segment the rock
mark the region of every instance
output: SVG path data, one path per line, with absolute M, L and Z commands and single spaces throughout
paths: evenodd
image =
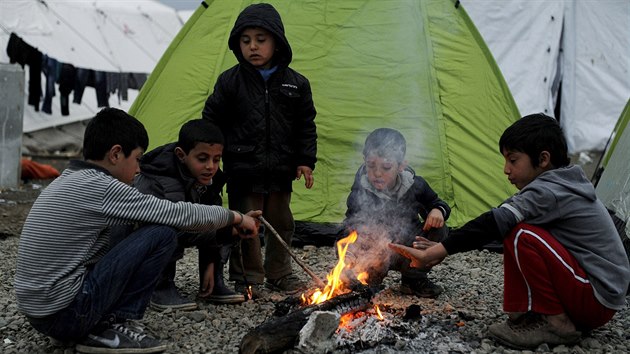
M 334 340 L 332 339 L 332 335 L 337 329 L 339 325 L 340 316 L 337 312 L 319 311 L 315 311 L 310 315 L 308 320 L 299 333 L 298 340 L 297 350 L 303 353 L 326 353 L 334 349 Z

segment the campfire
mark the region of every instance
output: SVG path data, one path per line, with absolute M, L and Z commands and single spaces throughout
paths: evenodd
M 352 332 L 354 326 L 368 322 L 382 321 L 384 318 L 378 306 L 372 304 L 373 297 L 380 289 L 367 286 L 369 276 L 367 272 L 360 272 L 355 279 L 344 280 L 344 271 L 347 267 L 346 258 L 348 247 L 356 241 L 358 237 L 356 230 L 345 238 L 337 242 L 338 261 L 336 266 L 327 276 L 327 283 L 323 288 L 318 287 L 303 294 L 298 300 L 287 298 L 284 304 L 277 304 L 275 315 L 279 317 L 267 321 L 245 335 L 241 343 L 240 353 L 266 353 L 273 352 L 293 346 L 300 332 L 313 312 L 331 312 L 339 314 L 341 317 L 337 326 L 337 334 Z M 293 301 L 299 301 L 298 308 L 293 310 Z
M 331 272 L 327 276 L 327 285 L 322 289 L 317 288 L 311 292 L 302 294 L 302 304 L 305 305 L 319 304 L 332 298 L 339 295 L 348 293 L 352 291 L 351 287 L 342 280 L 342 275 L 347 266 L 346 261 L 346 256 L 349 246 L 357 240 L 358 236 L 357 232 L 353 231 L 345 238 L 337 242 L 337 252 L 339 259 L 337 264 Z M 343 327 L 350 323 L 357 313 L 361 315 L 366 315 L 362 312 L 353 313 L 351 312 L 343 315 L 340 321 L 340 327 Z M 368 272 L 364 271 L 358 274 L 356 280 L 367 287 L 369 275 Z M 377 318 L 382 321 L 383 317 L 378 305 L 374 304 L 374 312 Z

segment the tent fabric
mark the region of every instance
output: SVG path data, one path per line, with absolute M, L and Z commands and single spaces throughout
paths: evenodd
M 39 51 L 62 62 L 76 66 L 100 71 L 149 73 L 181 26 L 181 22 L 175 10 L 156 1 L 118 1 L 96 0 L 90 1 L 27 0 L 23 1 L 0 1 L 0 10 L 3 29 L 10 32 L 1 33 L 0 44 L 2 48 L 6 48 L 9 33 L 14 32 Z M 3 49 L 2 59 L 7 60 Z
M 304 189 L 303 181 L 295 181 L 291 207 L 297 221 L 326 224 L 342 222 L 347 197 L 356 171 L 363 161 L 361 150 L 366 136 L 377 127 L 390 127 L 400 130 L 407 139 L 407 161 L 454 210 L 448 225 L 457 226 L 496 205 L 515 191 L 502 173 L 503 159 L 498 150 L 498 140 L 504 129 L 519 117 L 518 110 L 498 68 L 484 42 L 459 2 L 451 0 L 396 1 L 364 0 L 348 0 L 343 2 L 271 1 L 281 15 L 295 56 L 291 66 L 310 80 L 317 112 L 318 160 L 314 173 L 315 185 L 311 190 Z M 180 126 L 190 119 L 198 118 L 218 75 L 236 63 L 234 55 L 227 47 L 229 33 L 237 16 L 251 1 L 215 1 L 204 3 L 194 12 L 167 50 L 131 107 L 130 112 L 144 123 L 149 133 L 151 148 L 175 140 Z
M 630 261 L 630 165 L 628 162 L 628 151 L 630 151 L 630 129 L 626 129 L 630 120 L 630 99 L 619 118 L 612 135 L 610 144 L 605 152 L 600 165 L 601 171 L 601 176 L 596 182 L 596 192 L 598 196 L 611 213 L 629 259 Z
M 630 95 L 630 16 L 630 7 L 627 0 L 582 1 L 576 0 L 550 1 L 509 0 L 462 0 L 463 4 L 487 43 L 504 75 L 520 111 L 524 115 L 541 112 L 556 117 L 564 129 L 570 153 L 595 150 L 602 151 L 619 115 Z
M 629 100 L 622 114 L 619 118 L 612 137 L 610 145 L 604 154 L 601 165 L 602 169 L 601 176 L 596 183 L 596 190 L 599 197 L 609 209 L 614 211 L 618 217 L 630 225 L 630 165 L 628 162 L 628 151 L 630 151 L 630 129 L 626 129 L 630 120 L 630 100 Z M 626 233 L 630 236 L 630 231 Z
M 0 1 L 0 62 L 6 63 L 10 61 L 6 49 L 12 32 L 41 53 L 62 63 L 71 64 L 75 67 L 109 73 L 149 74 L 181 27 L 182 22 L 175 10 L 154 0 L 111 1 L 107 0 L 77 1 L 49 0 L 24 0 L 20 1 Z M 70 102 L 68 115 L 62 115 L 59 100 L 59 85 L 55 84 L 56 97 L 52 100 L 52 114 L 47 113 L 26 104 L 24 108 L 23 131 L 29 133 L 50 129 L 87 120 L 95 115 L 100 109 L 94 88 L 87 86 L 80 104 Z M 110 97 L 108 105 L 128 111 L 139 90 L 129 89 L 127 101 Z M 44 89 L 47 82 L 42 72 L 42 88 Z M 81 138 L 74 143 L 80 146 Z M 30 80 L 27 69 L 27 82 Z

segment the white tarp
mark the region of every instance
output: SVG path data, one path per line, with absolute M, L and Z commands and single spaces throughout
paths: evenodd
M 594 150 L 603 150 L 619 116 L 630 95 L 630 2 L 625 0 L 580 1 L 576 0 L 541 1 L 523 0 L 462 0 L 462 4 L 482 35 L 494 56 L 512 93 L 522 115 L 540 112 L 553 116 L 558 99 L 560 99 L 560 121 L 565 131 L 570 152 Z
M 140 73 L 149 74 L 182 26 L 182 22 L 175 10 L 154 0 L 101 0 L 79 1 L 49 0 L 30 0 L 12 1 L 0 0 L 0 63 L 10 63 L 6 50 L 10 34 L 13 32 L 42 53 L 63 63 L 71 64 L 79 68 L 91 69 L 97 71 L 121 73 Z M 52 114 L 36 111 L 33 106 L 25 104 L 24 119 L 24 132 L 30 132 L 89 119 L 99 110 L 93 88 L 86 87 L 81 104 L 70 103 L 70 116 L 61 116 L 58 98 L 53 99 Z M 119 101 L 116 95 L 111 95 L 109 100 L 110 106 L 128 110 L 139 91 L 129 89 L 128 101 Z M 42 76 L 42 88 L 44 91 L 46 82 Z

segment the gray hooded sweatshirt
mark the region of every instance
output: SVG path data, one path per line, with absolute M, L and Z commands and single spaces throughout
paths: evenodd
M 506 200 L 499 208 L 493 209 L 492 213 L 500 233 L 506 236 L 517 223 L 522 222 L 543 227 L 547 230 L 570 252 L 585 271 L 594 290 L 595 297 L 606 307 L 617 310 L 622 310 L 628 285 L 630 281 L 630 266 L 622 244 L 610 215 L 603 204 L 597 197 L 593 186 L 579 166 L 571 166 L 545 171 L 514 196 Z

